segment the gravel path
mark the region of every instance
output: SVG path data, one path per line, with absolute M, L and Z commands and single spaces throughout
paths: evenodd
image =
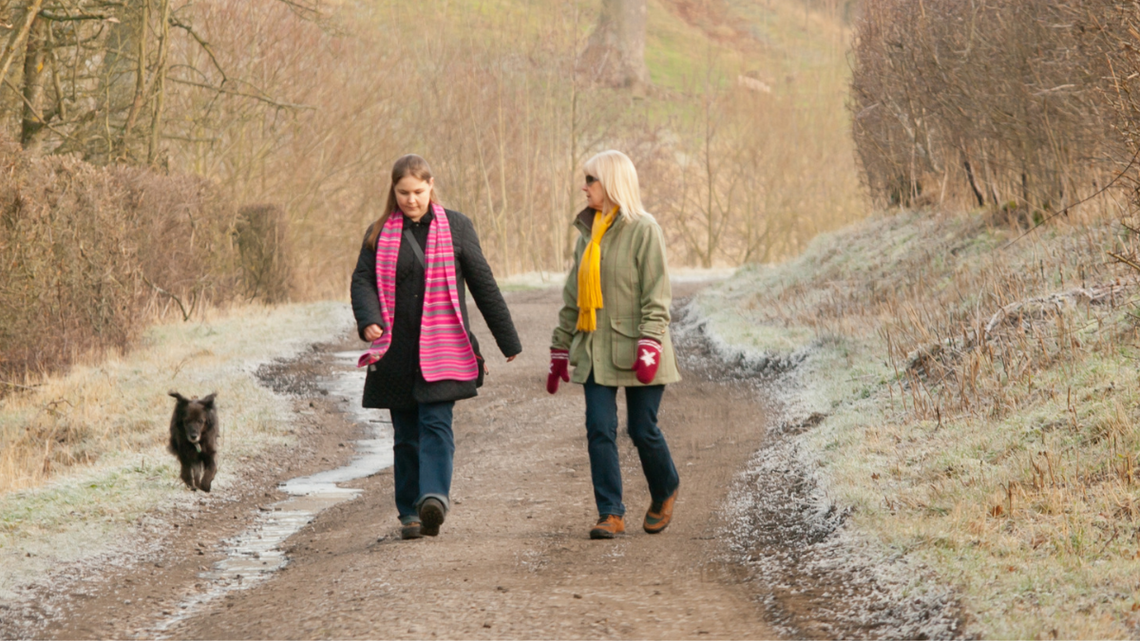
M 210 588 L 198 575 L 222 554 L 222 540 L 248 525 L 250 514 L 277 496 L 272 483 L 315 466 L 333 467 L 348 456 L 341 444 L 354 432 L 334 402 L 304 383 L 332 365 L 318 353 L 271 374 L 277 384 L 311 394 L 296 401 L 303 422 L 311 426 L 301 437 L 305 463 L 284 464 L 277 475 L 251 476 L 247 496 L 209 497 L 206 506 L 164 534 L 162 550 L 113 572 L 93 573 L 89 580 L 74 579 L 77 596 L 59 601 L 35 637 L 144 637 L 205 638 L 314 638 L 318 637 L 441 638 L 750 638 L 775 636 L 754 596 L 755 583 L 744 583 L 719 532 L 725 531 L 721 509 L 734 477 L 764 440 L 764 412 L 753 389 L 743 384 L 710 382 L 693 375 L 666 390 L 660 418 L 683 480 L 674 523 L 661 536 L 642 533 L 639 519 L 649 501 L 633 445 L 624 437 L 621 450 L 631 528 L 615 541 L 591 541 L 586 534 L 594 519 L 580 386 L 568 385 L 555 397 L 544 392 L 548 339 L 560 296 L 556 290 L 513 292 L 507 296 L 524 344 L 524 355 L 509 365 L 492 356 L 490 378 L 478 398 L 456 404 L 455 420 L 457 447 L 451 512 L 438 539 L 399 541 L 390 469 L 348 485 L 364 490 L 360 497 L 328 509 L 285 543 L 289 564 L 272 578 L 244 590 L 234 590 L 170 622 L 187 598 Z M 321 352 L 330 353 L 355 346 L 328 345 Z M 484 328 L 479 329 L 482 344 L 494 345 Z

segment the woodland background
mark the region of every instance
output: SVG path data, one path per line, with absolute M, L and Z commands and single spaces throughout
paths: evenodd
M 1009 1 L 969 0 L 456 0 L 427 4 L 355 0 L 12 0 L 0 3 L 0 150 L 0 380 L 11 390 L 94 349 L 129 346 L 146 324 L 169 313 L 188 318 L 202 307 L 246 298 L 272 302 L 342 297 L 360 237 L 384 200 L 390 164 L 403 153 L 418 152 L 433 164 L 444 203 L 471 216 L 498 275 L 567 270 L 581 162 L 603 148 L 623 148 L 639 166 L 646 203 L 667 232 L 672 264 L 708 267 L 773 262 L 797 255 L 814 235 L 858 219 L 874 206 L 984 207 L 1025 225 L 1039 225 L 1091 199 L 1125 217 L 1136 202 L 1140 72 L 1138 3 L 1120 0 Z
M 472 216 L 496 274 L 567 270 L 572 240 L 569 222 L 580 205 L 580 164 L 597 150 L 622 148 L 638 163 L 646 203 L 667 231 L 673 265 L 720 266 L 776 260 L 796 254 L 815 233 L 851 221 L 864 213 L 844 103 L 849 69 L 845 58 L 854 8 L 850 0 L 547 0 L 505 0 L 402 3 L 379 0 L 12 0 L 0 3 L 0 79 L 0 227 L 0 381 L 13 390 L 93 349 L 128 347 L 147 323 L 171 313 L 187 318 L 206 306 L 243 298 L 275 302 L 342 296 L 364 230 L 383 204 L 391 163 L 403 153 L 418 152 L 432 163 L 444 204 Z

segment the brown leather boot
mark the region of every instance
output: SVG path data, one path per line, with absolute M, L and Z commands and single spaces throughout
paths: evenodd
M 421 533 L 426 536 L 436 536 L 439 534 L 440 526 L 444 522 L 446 511 L 442 502 L 434 497 L 429 497 L 422 502 L 418 510 L 418 513 L 422 524 L 421 529 Z
M 405 524 L 402 524 L 400 533 L 401 535 L 401 539 L 407 540 L 412 539 L 418 539 L 423 537 L 421 530 L 421 523 L 417 521 L 413 521 Z
M 617 534 L 624 533 L 625 530 L 623 517 L 615 515 L 602 515 L 595 526 L 590 530 L 590 539 L 613 539 Z
M 645 516 L 643 527 L 646 532 L 652 534 L 658 533 L 664 530 L 670 523 L 675 502 L 679 491 L 679 486 L 670 496 L 660 503 L 653 501 Z

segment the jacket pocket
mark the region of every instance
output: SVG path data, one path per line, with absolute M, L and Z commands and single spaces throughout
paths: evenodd
M 639 319 L 635 317 L 616 317 L 610 317 L 611 335 L 611 356 L 613 364 L 618 370 L 632 370 L 636 359 L 637 347 L 639 336 Z
M 569 365 L 572 366 L 577 367 L 581 358 L 581 353 L 585 349 L 581 346 L 585 339 L 585 334 L 581 332 L 576 332 L 574 333 L 569 351 Z

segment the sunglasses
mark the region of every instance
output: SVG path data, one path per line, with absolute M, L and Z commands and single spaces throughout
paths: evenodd
M 587 174 L 585 176 L 585 183 L 586 185 L 590 185 L 599 180 L 594 176 Z

